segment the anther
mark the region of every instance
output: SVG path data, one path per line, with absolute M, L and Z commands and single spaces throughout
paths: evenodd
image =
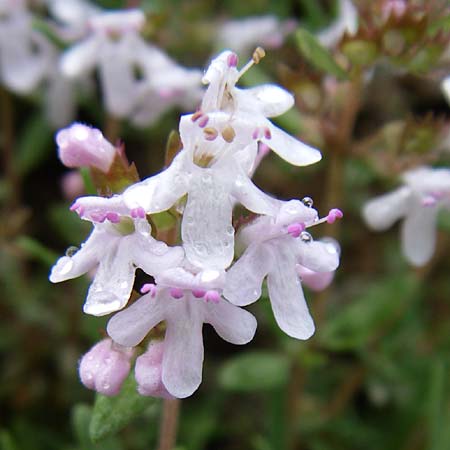
M 300 222 L 298 223 L 294 223 L 288 226 L 287 229 L 288 234 L 297 239 L 306 228 L 306 226 L 304 223 Z
M 193 288 L 192 293 L 195 298 L 203 298 L 205 296 L 206 292 L 205 290 L 199 289 L 194 289 Z
M 114 212 L 108 212 L 106 215 L 106 219 L 107 219 L 112 223 L 118 223 L 120 222 L 120 218 L 119 214 L 118 214 Z
M 238 63 L 238 58 L 237 54 L 233 52 L 234 53 L 230 53 L 227 58 L 227 63 L 228 67 L 237 67 Z
M 258 64 L 261 60 L 261 59 L 265 57 L 265 50 L 261 47 L 257 47 L 253 53 L 252 58 L 253 62 L 256 64 Z
M 212 302 L 217 304 L 220 300 L 220 295 L 217 291 L 213 290 L 208 290 L 210 291 L 207 291 L 204 297 L 206 302 Z
M 181 299 L 182 298 L 184 294 L 182 289 L 178 288 L 171 288 L 170 290 L 170 294 L 173 298 L 177 299 Z
M 221 134 L 223 138 L 226 142 L 231 143 L 234 139 L 236 135 L 235 130 L 229 125 L 228 125 L 222 130 Z
M 156 285 L 152 283 L 146 283 L 141 287 L 140 292 L 141 293 L 143 294 L 150 293 L 150 296 L 153 297 L 156 295 L 157 289 Z
M 207 115 L 203 115 L 203 116 L 199 118 L 198 122 L 198 126 L 201 128 L 204 128 L 207 124 L 209 120 L 209 117 Z
M 327 216 L 327 223 L 332 224 L 338 219 L 341 219 L 343 216 L 342 210 L 335 208 L 330 210 Z
M 205 127 L 203 131 L 205 139 L 209 141 L 212 141 L 216 139 L 218 135 L 218 131 L 215 128 L 211 127 L 207 127 L 206 129 Z
M 198 119 L 204 115 L 202 111 L 196 111 L 193 115 L 192 113 L 191 121 L 194 122 L 198 120 Z

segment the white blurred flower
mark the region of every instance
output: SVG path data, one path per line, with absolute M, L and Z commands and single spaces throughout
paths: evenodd
M 267 15 L 265 16 L 254 16 L 241 19 L 227 21 L 219 27 L 216 40 L 218 48 L 231 48 L 240 55 L 249 56 L 256 46 L 260 46 L 271 49 L 280 47 L 286 35 L 294 29 L 296 23 L 292 20 L 283 21 L 274 16 Z
M 317 38 L 322 45 L 326 47 L 331 48 L 336 45 L 346 32 L 352 34 L 356 33 L 358 25 L 358 12 L 351 0 L 339 0 L 339 7 L 338 14 L 335 20 L 328 28 L 324 29 L 317 34 Z
M 450 209 L 450 170 L 445 168 L 421 167 L 404 173 L 402 178 L 404 185 L 394 191 L 376 198 L 367 202 L 363 209 L 363 217 L 371 229 L 382 231 L 388 228 L 399 219 L 403 219 L 401 233 L 402 250 L 408 261 L 415 266 L 422 266 L 428 262 L 434 253 L 436 238 L 436 226 L 437 214 L 441 208 Z

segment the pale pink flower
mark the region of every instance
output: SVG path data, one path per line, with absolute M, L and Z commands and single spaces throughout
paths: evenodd
M 104 339 L 91 348 L 82 358 L 79 365 L 79 375 L 82 382 L 86 387 L 108 396 L 113 396 L 118 394 L 123 383 L 130 371 L 130 361 L 134 353 L 134 349 L 123 347 L 115 343 L 110 339 Z
M 254 336 L 256 329 L 256 321 L 252 314 L 224 300 L 221 295 L 225 274 L 221 271 L 208 270 L 197 273 L 178 267 L 162 273 L 156 277 L 156 286 L 129 307 L 113 316 L 108 323 L 107 331 L 114 341 L 124 346 L 135 346 L 141 342 L 152 328 L 164 320 L 166 324 L 161 374 L 162 383 L 172 396 L 180 398 L 189 397 L 201 384 L 204 353 L 202 334 L 203 323 L 209 323 L 224 340 L 239 345 L 248 343 Z
M 450 170 L 446 168 L 439 168 L 421 167 L 404 173 L 402 177 L 404 185 L 394 191 L 376 198 L 366 203 L 363 210 L 363 216 L 367 224 L 374 230 L 381 231 L 388 228 L 399 219 L 403 219 L 401 230 L 401 240 L 403 253 L 408 261 L 415 266 L 422 266 L 428 262 L 434 253 L 436 238 L 436 224 L 438 212 L 441 208 L 450 209 Z
M 224 288 L 224 297 L 236 305 L 245 306 L 260 299 L 263 280 L 267 275 L 267 287 L 275 318 L 280 328 L 287 334 L 298 339 L 308 339 L 314 332 L 314 325 L 305 300 L 297 268 L 299 264 L 315 272 L 333 272 L 339 264 L 339 254 L 336 248 L 319 241 L 313 241 L 312 236 L 304 230 L 318 222 L 317 211 L 297 200 L 292 200 L 283 204 L 276 217 L 261 217 L 242 229 L 239 237 L 243 245 L 248 245 L 244 253 L 227 272 L 226 284 Z
M 61 257 L 52 268 L 49 281 L 55 283 L 78 277 L 97 267 L 96 274 L 90 287 L 84 307 L 84 312 L 98 317 L 122 309 L 128 302 L 133 286 L 136 268 L 140 268 L 148 274 L 152 275 L 180 263 L 184 256 L 183 250 L 179 247 L 169 247 L 163 242 L 155 240 L 150 234 L 151 230 L 150 226 L 145 218 L 137 218 L 121 217 L 115 213 L 99 218 L 103 223 L 95 223 L 93 232 L 77 252 Z

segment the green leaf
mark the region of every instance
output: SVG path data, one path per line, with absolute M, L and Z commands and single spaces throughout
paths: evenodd
M 16 241 L 16 245 L 22 250 L 26 252 L 29 256 L 36 259 L 40 261 L 45 265 L 50 267 L 54 264 L 57 259 L 58 255 L 52 251 L 35 239 L 31 237 L 27 236 L 20 236 Z
M 117 396 L 111 397 L 97 394 L 93 410 L 92 417 L 89 428 L 89 433 L 92 441 L 97 442 L 120 431 L 136 417 L 140 415 L 148 408 L 158 403 L 158 399 L 139 395 L 136 388 L 136 382 L 132 373 L 124 383 L 120 392 Z
M 419 281 L 411 273 L 402 276 L 390 277 L 386 280 L 378 281 L 364 287 L 364 294 L 350 302 L 349 305 L 339 311 L 322 326 L 318 333 L 318 340 L 329 349 L 338 350 L 344 350 L 360 348 L 366 345 L 387 326 L 394 321 L 398 320 L 401 312 L 410 305 L 417 295 Z
M 238 356 L 227 361 L 222 367 L 219 374 L 219 383 L 226 389 L 247 392 L 262 390 L 270 390 L 285 385 L 288 379 L 289 367 L 289 361 L 285 355 L 267 352 L 250 352 Z
M 20 173 L 24 175 L 30 172 L 40 165 L 52 152 L 55 153 L 55 145 L 52 141 L 53 136 L 53 132 L 50 128 L 45 118 L 42 114 L 34 114 L 25 125 L 18 144 L 17 162 L 17 167 Z
M 337 63 L 329 51 L 318 42 L 314 35 L 304 29 L 298 28 L 295 34 L 296 43 L 298 48 L 307 61 L 309 62 L 318 69 L 336 77 L 341 80 L 345 80 L 348 79 L 348 75 Z
M 91 407 L 85 404 L 78 404 L 73 407 L 72 413 L 72 425 L 74 432 L 81 447 L 82 448 L 87 450 L 92 447 L 92 442 L 90 438 L 89 431 L 89 425 L 91 420 L 91 416 L 92 412 Z
M 0 449 L 3 450 L 19 450 L 18 446 L 17 446 L 12 437 L 10 433 L 6 430 L 0 430 Z

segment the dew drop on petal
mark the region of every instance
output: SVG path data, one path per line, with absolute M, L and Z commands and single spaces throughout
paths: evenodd
M 303 242 L 308 243 L 312 242 L 313 240 L 311 234 L 305 231 L 304 231 L 300 234 L 300 238 Z

